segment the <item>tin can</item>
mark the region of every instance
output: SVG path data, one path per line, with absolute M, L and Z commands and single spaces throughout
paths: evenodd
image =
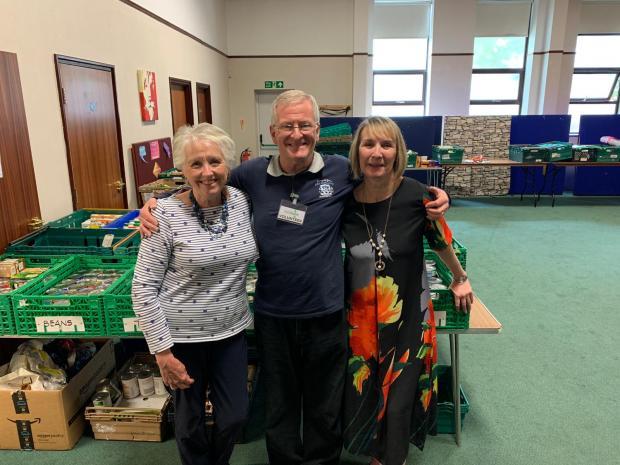
M 155 389 L 152 371 L 148 368 L 144 368 L 138 375 L 139 392 L 141 396 L 145 397 L 153 395 L 155 393 Z
M 123 394 L 126 399 L 129 399 L 137 397 L 140 395 L 140 391 L 137 374 L 132 372 L 127 371 L 120 376 Z
M 163 381 L 163 378 L 157 365 L 153 365 L 151 369 L 152 369 L 154 385 L 155 393 L 157 395 L 166 395 L 167 393 L 166 387 Z

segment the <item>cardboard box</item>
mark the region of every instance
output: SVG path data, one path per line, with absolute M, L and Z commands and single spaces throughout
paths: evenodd
M 94 392 L 97 382 L 111 372 L 115 365 L 113 342 L 109 340 L 98 347 L 98 351 L 88 364 L 61 390 L 47 391 L 19 391 L 0 390 L 0 449 L 13 449 L 66 450 L 71 449 L 82 436 L 85 425 L 85 421 L 82 408 L 87 403 Z M 8 364 L 0 367 L 0 375 L 7 374 Z
M 165 437 L 166 415 L 167 408 L 171 400 L 171 395 L 153 396 L 146 398 L 122 399 L 120 405 L 113 407 L 86 407 L 86 417 L 90 422 L 95 439 L 112 440 L 145 441 L 160 442 Z

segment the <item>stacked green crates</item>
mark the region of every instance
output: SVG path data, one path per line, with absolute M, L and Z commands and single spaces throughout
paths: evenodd
M 437 412 L 437 433 L 442 434 L 453 434 L 457 431 L 454 417 L 455 409 L 454 399 L 452 387 L 452 374 L 449 366 L 441 365 L 437 365 L 436 370 L 438 381 Z M 461 430 L 466 414 L 469 412 L 470 406 L 469 402 L 461 386 L 459 386 L 460 408 L 461 406 Z
M 7 246 L 7 252 L 15 254 L 34 255 L 58 255 L 77 254 L 100 255 L 137 255 L 140 244 L 140 236 L 137 230 L 76 229 L 59 229 L 46 227 L 14 241 Z M 106 236 L 112 239 L 109 245 L 105 243 Z
M 462 147 L 454 145 L 434 145 L 432 148 L 432 159 L 437 161 L 441 164 L 461 164 L 463 159 L 464 151 Z
M 573 158 L 572 148 L 572 144 L 567 142 L 560 142 L 554 141 L 537 145 L 540 147 L 545 148 L 549 150 L 549 160 L 547 160 L 551 162 L 566 161 L 571 161 Z
M 435 320 L 437 328 L 446 329 L 467 329 L 469 326 L 469 320 L 470 314 L 456 310 L 453 294 L 449 287 L 452 281 L 452 276 L 450 272 L 440 259 L 436 253 L 432 251 L 425 251 L 424 256 L 425 260 L 434 260 L 437 273 L 447 289 L 430 289 L 432 302 L 435 313 Z M 439 312 L 445 312 L 445 319 L 439 318 Z
M 19 288 L 7 293 L 0 294 L 0 335 L 13 335 L 17 334 L 12 302 L 12 297 L 18 293 L 21 288 Z M 69 259 L 65 256 L 25 256 L 10 254 L 0 255 L 0 261 L 9 258 L 23 258 L 25 262 L 25 267 L 48 267 L 49 269 L 33 280 L 44 281 L 49 278 L 51 268 L 56 264 Z
M 13 310 L 16 320 L 17 334 L 35 336 L 39 335 L 78 336 L 100 336 L 105 334 L 105 325 L 103 315 L 103 298 L 112 291 L 115 285 L 132 273 L 135 262 L 135 257 L 100 257 L 84 255 L 74 255 L 57 264 L 43 276 L 19 288 L 15 294 L 11 296 Z M 70 276 L 81 270 L 91 270 L 95 269 L 117 269 L 123 274 L 102 293 L 91 295 L 75 295 L 71 294 L 55 295 L 47 295 L 46 291 Z M 60 330 L 48 330 L 43 320 L 52 321 L 62 321 L 63 326 L 71 319 L 82 320 L 83 327 L 64 327 Z
M 466 270 L 467 252 L 467 248 L 457 240 L 453 238 L 452 245 L 454 251 L 460 263 L 464 270 Z M 426 238 L 424 238 L 423 243 L 425 253 L 431 250 Z
M 54 221 L 48 222 L 46 226 L 50 228 L 73 229 L 82 229 L 82 223 L 90 218 L 94 214 L 127 215 L 131 210 L 126 209 L 80 209 L 66 216 Z
M 133 309 L 132 298 L 132 288 L 133 270 L 125 274 L 121 279 L 111 286 L 103 296 L 103 309 L 105 324 L 106 334 L 110 336 L 144 336 L 139 326 L 138 321 Z
M 620 162 L 620 147 L 612 146 L 600 146 L 597 156 L 596 162 L 601 162 L 608 163 L 611 162 Z
M 583 162 L 592 162 L 597 160 L 597 156 L 599 152 L 599 146 L 595 145 L 573 145 L 573 160 Z
M 522 163 L 531 163 L 550 162 L 550 152 L 549 148 L 542 147 L 535 145 L 524 145 L 518 144 L 509 146 L 509 156 L 510 160 Z

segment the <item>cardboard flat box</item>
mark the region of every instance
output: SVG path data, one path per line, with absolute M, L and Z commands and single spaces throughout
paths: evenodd
M 145 398 L 140 397 L 133 399 L 122 399 L 119 405 L 115 407 L 86 407 L 86 417 L 90 422 L 95 439 L 108 440 L 148 441 L 159 442 L 165 438 L 165 421 L 167 408 L 172 399 L 170 395 L 156 396 Z
M 85 425 L 83 407 L 90 399 L 96 387 L 97 382 L 111 372 L 115 365 L 113 342 L 109 340 L 98 346 L 98 351 L 87 365 L 61 390 L 47 391 L 0 390 L 0 449 L 70 450 L 82 436 Z M 8 364 L 0 367 L 0 376 L 7 373 Z

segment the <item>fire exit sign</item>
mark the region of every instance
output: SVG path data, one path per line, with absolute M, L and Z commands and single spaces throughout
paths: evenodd
M 283 89 L 284 87 L 284 82 L 282 81 L 265 81 L 264 83 L 264 87 L 268 89 Z

